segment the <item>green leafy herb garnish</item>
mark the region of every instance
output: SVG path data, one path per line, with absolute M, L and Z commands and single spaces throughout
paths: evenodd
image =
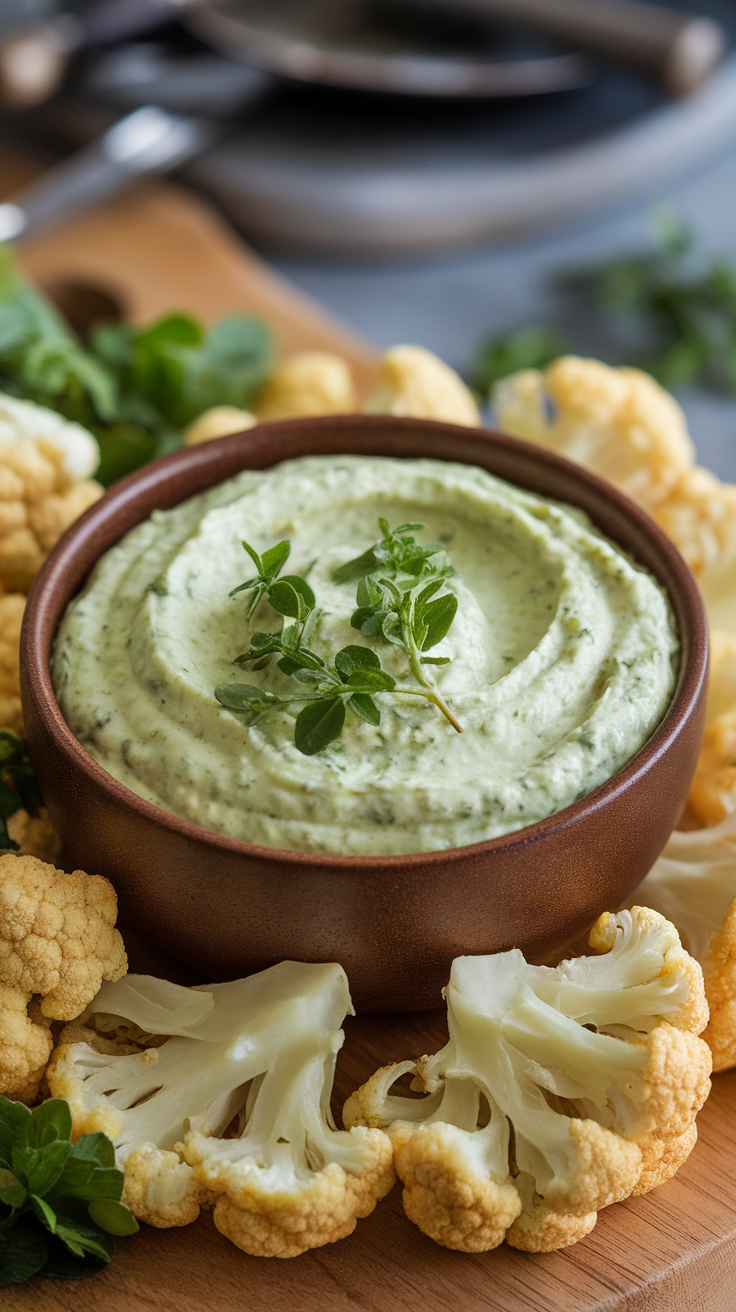
M 50 1099 L 31 1112 L 25 1105 L 0 1096 L 0 1286 L 22 1283 L 36 1274 L 78 1279 L 93 1275 L 108 1263 L 114 1250 L 111 1236 L 131 1235 L 140 1227 L 130 1212 L 120 1201 L 124 1180 L 122 1172 L 116 1168 L 113 1144 L 103 1133 L 85 1134 L 73 1145 L 71 1141 L 72 1121 L 68 1104 L 60 1099 Z
M 18 851 L 18 845 L 10 838 L 7 828 L 7 820 L 23 807 L 32 816 L 37 816 L 42 800 L 26 748 L 25 739 L 3 729 L 0 733 L 0 851 Z
M 247 613 L 250 618 L 263 598 L 291 624 L 282 623 L 280 630 L 253 633 L 249 650 L 236 658 L 237 664 L 262 670 L 276 654 L 278 668 L 304 689 L 282 697 L 247 683 L 219 684 L 214 695 L 220 704 L 250 725 L 266 713 L 304 703 L 296 717 L 294 746 L 305 755 L 314 755 L 340 737 L 348 709 L 372 726 L 380 725 L 381 713 L 374 694 L 390 692 L 395 696 L 421 696 L 435 705 L 458 733 L 463 730 L 443 700 L 426 666 L 448 664 L 450 658 L 425 656 L 448 632 L 457 611 L 457 598 L 451 591 L 435 596 L 454 572 L 440 543 L 420 546 L 410 534 L 424 525 L 407 523 L 392 531 L 385 519 L 378 519 L 382 536 L 371 548 L 333 573 L 333 580 L 342 583 L 359 580 L 351 626 L 380 642 L 400 647 L 408 656 L 410 669 L 418 687 L 401 687 L 385 669 L 373 648 L 351 644 L 336 653 L 331 665 L 309 646 L 318 620 L 314 592 L 302 577 L 279 575 L 290 554 L 290 543 L 283 540 L 260 557 L 248 543 L 242 542 L 258 573 L 229 594 L 252 591 Z
M 207 408 L 220 403 L 247 409 L 267 380 L 273 365 L 273 339 L 269 330 L 259 319 L 233 314 L 207 330 L 189 316 L 173 313 L 141 329 L 113 323 L 93 329 L 87 347 L 77 340 L 52 305 L 18 276 L 9 248 L 0 245 L 0 391 L 42 404 L 87 427 L 97 437 L 102 459 L 96 477 L 106 486 L 144 463 L 181 446 L 183 428 Z

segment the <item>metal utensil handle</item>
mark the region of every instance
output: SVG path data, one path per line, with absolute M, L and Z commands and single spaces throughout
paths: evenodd
M 466 12 L 529 26 L 617 60 L 637 65 L 658 76 L 674 94 L 689 94 L 701 84 L 723 57 L 726 47 L 725 33 L 717 21 L 634 0 L 455 0 L 453 7 Z M 448 0 L 421 0 L 437 8 L 448 9 Z
M 127 116 L 112 127 L 95 143 L 49 171 L 10 201 L 0 205 L 0 240 L 18 240 L 55 225 L 81 211 L 124 190 L 138 177 L 168 171 L 196 155 L 213 141 L 218 134 L 218 126 L 206 120 L 185 118 L 166 113 L 155 106 L 146 106 Z

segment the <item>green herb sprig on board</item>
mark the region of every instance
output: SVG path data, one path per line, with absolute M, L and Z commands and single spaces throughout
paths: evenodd
M 367 551 L 332 574 L 335 582 L 359 581 L 351 625 L 368 636 L 404 649 L 417 687 L 403 687 L 382 667 L 379 655 L 370 647 L 351 644 L 337 652 L 330 664 L 309 646 L 319 617 L 313 590 L 302 577 L 279 575 L 290 554 L 290 543 L 284 540 L 260 557 L 248 542 L 242 544 L 256 567 L 257 575 L 231 591 L 231 597 L 245 591 L 252 591 L 247 613 L 250 619 L 263 598 L 285 619 L 279 630 L 253 633 L 249 650 L 236 658 L 235 664 L 261 670 L 277 655 L 277 667 L 303 689 L 282 697 L 253 685 L 241 683 L 221 684 L 215 690 L 216 701 L 250 725 L 273 709 L 287 710 L 302 704 L 295 721 L 295 746 L 304 755 L 314 755 L 341 736 L 348 709 L 369 724 L 379 726 L 382 713 L 374 698 L 377 692 L 424 698 L 436 706 L 458 733 L 463 731 L 439 693 L 426 666 L 447 664 L 450 658 L 423 656 L 447 634 L 457 611 L 457 597 L 450 591 L 434 596 L 454 572 L 441 545 L 421 546 L 407 533 L 424 525 L 406 524 L 392 532 L 384 519 L 378 521 L 383 537 Z M 398 575 L 409 573 L 409 581 L 394 582 Z
M 37 1274 L 74 1279 L 87 1278 L 102 1269 L 113 1255 L 113 1236 L 127 1236 L 140 1228 L 130 1211 L 120 1202 L 125 1177 L 116 1167 L 113 1144 L 103 1133 L 86 1134 L 71 1144 L 72 1120 L 68 1104 L 60 1099 L 50 1099 L 32 1111 L 22 1104 L 0 1096 L 0 1287 L 21 1283 Z
M 152 459 L 182 446 L 182 430 L 204 410 L 219 403 L 248 408 L 267 380 L 273 367 L 274 345 L 271 332 L 261 321 L 246 315 L 232 315 L 206 330 L 191 316 L 172 313 L 143 328 L 111 323 L 93 328 L 87 345 L 80 343 L 51 304 L 19 277 L 9 250 L 0 244 L 0 391 L 47 406 L 91 430 L 100 445 L 101 463 L 96 476 L 105 486 Z

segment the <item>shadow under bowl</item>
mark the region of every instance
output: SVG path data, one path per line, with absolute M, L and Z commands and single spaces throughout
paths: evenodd
M 698 589 L 677 550 L 646 515 L 609 485 L 553 454 L 501 434 L 440 423 L 378 416 L 342 416 L 265 425 L 184 450 L 144 468 L 118 484 L 67 532 L 41 570 L 28 600 L 20 644 L 23 709 L 29 751 L 45 802 L 66 850 L 81 869 L 108 876 L 118 892 L 122 914 L 154 947 L 213 980 L 237 978 L 285 959 L 342 963 L 358 1010 L 396 1011 L 438 1007 L 454 956 L 521 948 L 532 961 L 548 959 L 576 939 L 603 910 L 614 909 L 633 891 L 661 851 L 683 808 L 702 740 L 707 672 L 707 627 Z M 167 509 L 245 469 L 263 469 L 291 457 L 342 454 L 440 459 L 477 465 L 517 486 L 583 508 L 597 527 L 651 572 L 669 595 L 681 636 L 681 667 L 673 699 L 657 731 L 621 770 L 582 800 L 546 819 L 511 834 L 461 848 L 395 856 L 340 857 L 266 848 L 206 831 L 143 800 L 109 775 L 79 744 L 63 719 L 50 682 L 49 657 L 59 620 L 100 556 L 155 509 Z

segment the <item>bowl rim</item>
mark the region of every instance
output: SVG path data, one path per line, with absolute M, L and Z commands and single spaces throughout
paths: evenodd
M 280 420 L 183 449 L 145 465 L 117 482 L 67 530 L 44 563 L 29 592 L 20 636 L 22 683 L 33 687 L 37 711 L 59 749 L 119 806 L 131 808 L 147 820 L 193 842 L 282 867 L 286 865 L 307 871 L 319 867 L 338 875 L 443 865 L 457 866 L 474 857 L 521 849 L 548 835 L 563 833 L 629 789 L 665 752 L 681 733 L 697 700 L 708 671 L 708 628 L 702 599 L 692 573 L 674 544 L 645 512 L 611 484 L 552 451 L 486 427 L 470 428 L 440 421 L 380 415 L 339 415 Z M 139 796 L 98 764 L 72 733 L 61 712 L 50 679 L 50 653 L 62 614 L 83 585 L 100 557 L 153 511 L 132 520 L 115 538 L 103 546 L 59 614 L 48 639 L 48 652 L 37 638 L 45 630 L 52 599 L 76 555 L 111 517 L 166 485 L 180 469 L 205 470 L 234 445 L 242 452 L 255 440 L 267 442 L 269 433 L 301 432 L 307 424 L 329 431 L 355 425 L 359 431 L 381 430 L 388 424 L 405 430 L 488 441 L 536 460 L 587 488 L 633 522 L 635 528 L 652 543 L 677 580 L 679 597 L 658 577 L 676 616 L 682 647 L 689 655 L 689 666 L 681 661 L 673 696 L 656 730 L 617 772 L 580 799 L 561 810 L 510 833 L 464 846 L 390 855 L 344 855 L 275 848 L 228 837 L 177 816 Z M 226 479 L 216 478 L 170 503 L 173 507 Z M 270 469 L 291 456 L 251 467 Z M 681 616 L 687 617 L 691 632 L 684 634 Z M 473 464 L 458 455 L 457 463 Z M 32 695 L 22 687 L 23 699 Z M 394 458 L 423 458 L 399 455 Z

